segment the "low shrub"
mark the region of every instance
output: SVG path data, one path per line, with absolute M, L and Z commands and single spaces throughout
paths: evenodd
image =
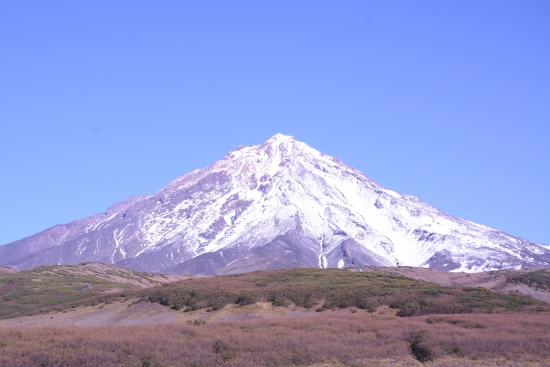
M 407 317 L 440 313 L 445 314 L 453 314 L 479 312 L 494 312 L 498 310 L 519 310 L 540 307 L 545 310 L 549 306 L 520 295 L 505 295 L 482 288 L 462 288 L 444 287 L 430 282 L 419 282 L 413 279 L 395 275 L 369 272 L 359 273 L 336 269 L 312 269 L 303 268 L 274 271 L 265 271 L 234 275 L 185 280 L 142 291 L 150 302 L 155 302 L 179 310 L 192 311 L 202 309 L 218 310 L 229 304 L 234 304 L 242 306 L 267 301 L 278 307 L 287 307 L 293 304 L 301 307 L 333 310 L 354 307 L 372 312 L 382 305 L 387 305 L 398 310 L 398 316 Z
M 210 322 L 199 327 L 183 323 L 125 327 L 121 326 L 45 328 L 41 327 L 17 328 L 0 327 L 0 340 L 5 342 L 0 348 L 0 366 L 7 367 L 48 366 L 81 367 L 104 366 L 122 367 L 163 366 L 239 367 L 308 365 L 319 364 L 325 361 L 360 366 L 363 359 L 398 358 L 413 357 L 423 363 L 448 356 L 456 356 L 466 359 L 504 358 L 523 366 L 530 362 L 543 362 L 550 357 L 550 318 L 543 314 L 472 314 L 401 318 L 364 312 L 315 314 L 308 317 L 269 319 L 232 322 Z M 481 325 L 482 328 L 469 328 L 464 325 Z
M 425 362 L 430 361 L 434 359 L 434 353 L 429 345 L 426 341 L 426 331 L 416 332 L 416 333 L 412 334 L 409 345 L 411 350 L 411 352 L 415 359 L 421 362 Z

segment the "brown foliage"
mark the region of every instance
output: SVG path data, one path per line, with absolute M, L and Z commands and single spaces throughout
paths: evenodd
M 396 358 L 413 355 L 425 360 L 454 356 L 470 359 L 504 357 L 515 360 L 540 361 L 550 357 L 550 319 L 547 315 L 507 314 L 463 315 L 399 318 L 386 314 L 363 312 L 320 313 L 309 317 L 213 323 L 196 325 L 176 324 L 125 327 L 7 328 L 0 329 L 0 366 L 10 367 L 53 366 L 80 366 L 84 367 L 115 366 L 138 367 L 184 366 L 188 367 L 233 366 L 277 366 L 308 365 L 328 360 L 335 360 L 360 366 L 359 360 L 367 358 Z

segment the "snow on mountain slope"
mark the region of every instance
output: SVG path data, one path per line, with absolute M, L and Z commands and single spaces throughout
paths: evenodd
M 201 274 L 229 273 L 298 266 L 343 267 L 366 265 L 390 266 L 401 265 L 420 266 L 446 270 L 472 272 L 506 268 L 549 267 L 550 250 L 491 228 L 448 215 L 417 198 L 386 189 L 335 157 L 327 156 L 288 136 L 277 134 L 260 146 L 241 147 L 208 167 L 182 176 L 154 195 L 130 198 L 109 208 L 106 212 L 64 225 L 59 225 L 19 241 L 0 247 L 0 264 L 23 269 L 43 264 L 71 264 L 87 261 L 113 263 L 141 270 Z

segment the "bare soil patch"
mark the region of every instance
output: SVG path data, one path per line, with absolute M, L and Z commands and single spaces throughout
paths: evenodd
M 156 303 L 142 302 L 133 299 L 110 304 L 101 304 L 94 306 L 79 307 L 61 312 L 55 312 L 23 317 L 0 320 L 0 327 L 39 327 L 98 326 L 121 325 L 125 326 L 136 325 L 146 325 L 203 320 L 207 322 L 241 321 L 267 318 L 296 317 L 319 315 L 313 310 L 294 306 L 284 307 L 276 307 L 269 303 L 258 303 L 244 306 L 228 305 L 214 313 L 201 310 L 189 312 L 177 311 Z M 391 310 L 392 314 L 396 312 Z

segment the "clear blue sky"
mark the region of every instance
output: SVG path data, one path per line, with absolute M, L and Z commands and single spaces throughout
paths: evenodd
M 105 211 L 108 206 L 129 196 L 155 193 L 176 177 L 216 161 L 239 144 L 259 144 L 278 132 L 292 135 L 324 153 L 337 156 L 386 187 L 421 198 L 444 211 L 540 243 L 550 243 L 550 1 L 540 1 L 190 1 L 3 1 L 0 5 L 0 244 L 11 242 L 55 225 Z

